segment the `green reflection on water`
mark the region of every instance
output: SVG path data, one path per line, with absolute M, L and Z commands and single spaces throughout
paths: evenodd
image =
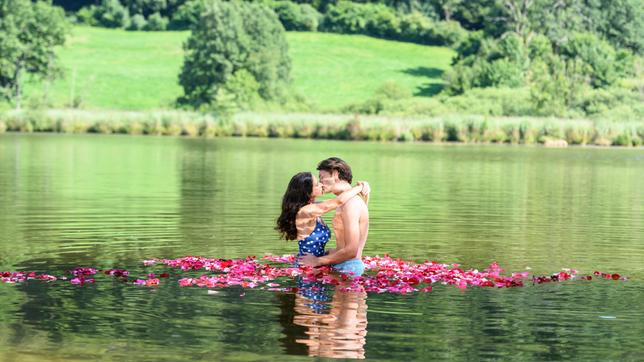
M 642 197 L 644 151 L 628 149 L 551 149 L 524 147 L 357 143 L 298 140 L 232 139 L 214 140 L 113 136 L 1 135 L 0 139 L 0 270 L 33 270 L 61 273 L 75 266 L 124 267 L 145 274 L 141 259 L 190 255 L 218 257 L 292 253 L 296 245 L 278 240 L 273 227 L 283 190 L 294 172 L 314 169 L 318 161 L 334 154 L 351 163 L 356 180 L 369 180 L 373 189 L 370 205 L 371 227 L 365 255 L 388 254 L 416 260 L 428 259 L 480 268 L 495 260 L 509 271 L 555 272 L 564 267 L 615 272 L 634 278 L 629 284 L 600 281 L 531 286 L 514 290 L 456 290 L 438 285 L 431 294 L 408 296 L 370 295 L 363 300 L 367 309 L 365 357 L 379 359 L 425 359 L 428 354 L 440 359 L 642 359 L 638 338 L 642 335 L 644 258 L 644 217 Z M 296 296 L 256 291 L 227 290 L 211 296 L 204 290 L 178 288 L 174 280 L 152 290 L 105 282 L 80 288 L 61 284 L 0 285 L 1 360 L 129 359 L 135 360 L 226 359 L 254 360 L 303 358 L 311 349 L 297 340 L 307 337 L 306 329 L 297 323 Z M 616 316 L 615 320 L 601 319 L 602 315 Z

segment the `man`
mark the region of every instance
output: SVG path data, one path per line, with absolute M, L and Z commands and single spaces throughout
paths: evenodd
M 331 265 L 335 269 L 341 272 L 359 276 L 364 272 L 364 265 L 361 260 L 362 252 L 367 239 L 369 224 L 369 217 L 367 205 L 363 199 L 357 196 L 336 209 L 336 214 L 332 222 L 333 227 L 336 238 L 336 248 L 329 251 L 327 255 L 319 257 L 309 254 L 302 256 L 299 261 L 304 265 L 315 267 L 325 265 Z M 351 189 L 352 175 L 350 165 L 335 156 L 322 161 L 318 164 L 319 178 L 325 192 L 331 192 L 338 195 L 347 190 Z

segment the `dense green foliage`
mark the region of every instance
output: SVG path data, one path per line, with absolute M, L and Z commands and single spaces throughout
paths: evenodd
M 60 70 L 57 66 L 57 58 L 54 48 L 64 44 L 67 27 L 67 23 L 61 8 L 53 7 L 48 2 L 40 1 L 34 3 L 28 0 L 0 0 L 0 97 L 15 102 L 16 107 L 20 108 L 24 84 L 26 76 L 30 76 L 48 81 L 52 80 L 58 75 Z
M 365 3 L 346 1 L 313 1 L 264 0 L 248 2 L 260 2 L 269 6 L 278 16 L 280 21 L 286 30 L 305 31 L 324 31 L 340 33 L 359 34 L 424 44 L 441 45 L 457 45 L 465 36 L 466 32 L 459 23 L 447 17 L 446 21 L 441 21 L 431 6 L 403 2 L 387 4 L 383 3 Z M 185 30 L 197 24 L 201 15 L 205 10 L 205 0 L 101 0 L 100 5 L 89 5 L 77 11 L 76 16 L 78 21 L 85 24 L 125 28 L 129 30 Z M 71 6 L 66 8 L 73 11 L 77 6 Z M 155 25 L 145 26 L 153 21 Z
M 186 2 L 186 0 L 111 0 L 89 1 L 82 0 L 66 1 L 55 1 L 54 2 L 71 12 L 76 12 L 77 21 L 85 24 L 102 26 L 107 27 L 125 28 L 129 30 L 166 30 L 173 15 L 180 13 L 180 9 Z
M 210 108 L 230 103 L 243 108 L 251 106 L 255 94 L 266 100 L 283 100 L 290 81 L 291 61 L 288 55 L 288 47 L 284 30 L 275 13 L 265 6 L 257 3 L 227 2 L 214 0 L 206 3 L 206 8 L 184 46 L 186 53 L 179 81 L 184 90 L 184 96 L 180 97 L 179 102 L 197 108 L 203 107 Z
M 637 73 L 641 63 L 641 43 L 644 38 L 644 12 L 639 1 L 589 1 L 575 0 L 564 2 L 549 0 L 506 0 L 497 4 L 494 11 L 501 22 L 489 22 L 480 30 L 471 32 L 466 40 L 458 45 L 453 67 L 445 76 L 447 94 L 458 95 L 475 88 L 529 88 L 531 115 L 587 116 L 603 112 L 608 107 L 634 107 L 631 113 L 635 117 L 643 117 L 641 104 L 644 99 L 640 84 L 643 78 Z
M 278 16 L 285 29 L 289 31 L 317 31 L 322 15 L 314 8 L 308 4 L 298 4 L 288 1 L 275 1 L 273 2 L 269 2 L 268 4 Z
M 550 97 L 547 88 L 557 86 L 558 82 L 569 82 L 563 78 L 538 84 L 547 90 L 540 93 L 538 88 L 475 88 L 456 96 L 450 96 L 443 94 L 434 97 L 392 98 L 380 92 L 367 101 L 350 105 L 344 108 L 345 112 L 394 116 L 434 116 L 448 114 L 471 114 L 495 116 L 545 116 L 560 115 L 566 118 L 588 117 L 594 119 L 622 121 L 641 121 L 644 116 L 644 104 L 641 93 L 618 87 L 607 89 L 588 90 L 558 95 Z M 570 98 L 572 103 L 566 108 L 566 98 Z
M 404 13 L 397 12 L 393 9 L 382 4 L 362 4 L 350 2 L 341 2 L 336 5 L 329 6 L 325 15 L 322 28 L 327 31 L 341 33 L 355 33 L 390 39 L 415 42 L 423 44 L 444 45 L 457 45 L 465 36 L 467 32 L 456 22 L 447 21 L 441 22 L 435 21 L 418 12 Z

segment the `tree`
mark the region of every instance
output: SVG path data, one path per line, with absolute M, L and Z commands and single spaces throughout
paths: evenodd
M 119 0 L 102 0 L 100 6 L 96 7 L 94 11 L 94 16 L 100 25 L 110 28 L 127 28 L 129 25 L 129 16 L 130 14 L 127 8 L 121 4 Z
M 584 74 L 590 78 L 591 84 L 595 87 L 604 87 L 609 86 L 615 82 L 620 75 L 618 68 L 619 64 L 616 60 L 616 54 L 614 50 L 608 42 L 600 39 L 595 34 L 589 33 L 575 33 L 567 43 L 562 46 L 561 53 L 566 58 L 580 60 L 584 65 Z
M 585 66 L 581 60 L 577 59 L 564 59 L 555 55 L 550 55 L 545 61 L 539 60 L 534 62 L 532 66 L 530 93 L 531 102 L 533 106 L 535 114 L 542 115 L 546 115 L 565 116 L 568 109 L 578 102 L 585 89 L 589 87 L 589 79 L 584 74 L 584 70 Z
M 54 0 L 53 3 L 55 6 L 59 6 L 63 7 L 66 11 L 70 11 L 74 12 L 77 11 L 83 7 L 87 6 L 91 6 L 97 2 L 94 0 Z
M 20 109 L 25 75 L 43 79 L 51 79 L 61 72 L 57 65 L 56 47 L 64 44 L 68 28 L 63 9 L 52 6 L 50 2 L 42 1 L 33 2 L 29 0 L 0 0 L 0 95 L 7 100 L 15 102 L 16 109 Z
M 317 10 L 325 13 L 329 6 L 336 5 L 340 1 L 338 0 L 293 0 L 293 2 L 303 4 L 308 4 L 312 6 L 317 9 Z
M 139 14 L 143 15 L 147 17 L 155 13 L 159 13 L 166 9 L 167 5 L 167 0 L 128 0 L 126 1 L 122 1 L 127 7 L 130 14 Z
M 641 0 L 586 0 L 586 5 L 583 9 L 589 29 L 588 30 L 599 33 L 609 41 L 615 48 L 626 47 L 641 55 L 644 51 L 644 5 Z
M 185 58 L 179 81 L 184 90 L 184 95 L 178 100 L 180 104 L 185 104 L 195 107 L 212 107 L 216 101 L 218 92 L 241 70 L 247 71 L 259 85 L 258 93 L 264 100 L 278 100 L 282 98 L 290 81 L 291 62 L 288 53 L 285 31 L 274 12 L 264 5 L 258 3 L 230 2 L 211 0 L 205 4 L 205 10 L 184 46 Z
M 529 45 L 529 44 L 534 33 L 531 23 L 531 11 L 534 5 L 534 0 L 504 0 L 503 3 L 506 12 L 506 20 L 511 32 L 515 33 L 521 37 L 525 45 Z
M 305 31 L 317 31 L 319 20 L 322 16 L 310 4 L 298 4 L 288 1 L 278 1 L 271 4 L 270 5 L 278 16 L 282 24 L 286 30 Z
M 436 5 L 440 8 L 440 11 L 444 20 L 448 21 L 452 20 L 452 16 L 457 10 L 463 1 L 461 0 L 435 0 Z
M 460 3 L 453 14 L 453 18 L 458 21 L 466 30 L 481 30 L 485 28 L 487 24 L 492 24 L 500 11 L 500 5 L 498 4 L 498 0 L 468 0 Z

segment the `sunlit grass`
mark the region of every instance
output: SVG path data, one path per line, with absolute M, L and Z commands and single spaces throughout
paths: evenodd
M 365 101 L 373 96 L 375 91 L 387 82 L 394 82 L 418 96 L 429 96 L 437 93 L 442 88 L 442 74 L 449 68 L 454 52 L 447 47 L 433 47 L 401 42 L 389 41 L 357 35 L 347 35 L 320 33 L 289 33 L 288 37 L 291 56 L 293 60 L 293 76 L 295 89 L 323 109 L 339 109 L 349 104 Z
M 111 29 L 84 27 L 74 27 L 66 45 L 59 52 L 65 78 L 54 81 L 47 92 L 49 105 L 55 108 L 63 108 L 77 106 L 84 109 L 141 110 L 171 109 L 176 98 L 182 94 L 178 79 L 183 60 L 182 44 L 190 32 L 132 32 Z M 416 94 L 430 95 L 438 91 L 442 85 L 441 75 L 449 66 L 453 51 L 444 47 L 433 47 L 371 38 L 363 36 L 320 33 L 287 33 L 292 63 L 293 89 L 320 110 L 338 110 L 347 104 L 368 100 L 384 82 L 392 81 Z M 33 102 L 40 102 L 47 86 L 43 83 L 37 82 L 28 85 L 27 92 Z
M 181 92 L 178 82 L 178 76 L 183 58 L 182 43 L 187 36 L 188 32 L 129 32 L 122 30 L 82 27 L 74 27 L 65 47 L 59 53 L 62 66 L 65 72 L 64 78 L 51 83 L 49 94 L 52 105 L 59 108 L 72 106 L 74 102 L 79 102 L 81 108 L 92 109 L 110 109 L 129 110 L 162 109 L 172 108 L 172 103 Z M 44 84 L 35 84 L 29 89 L 33 92 L 43 93 Z

